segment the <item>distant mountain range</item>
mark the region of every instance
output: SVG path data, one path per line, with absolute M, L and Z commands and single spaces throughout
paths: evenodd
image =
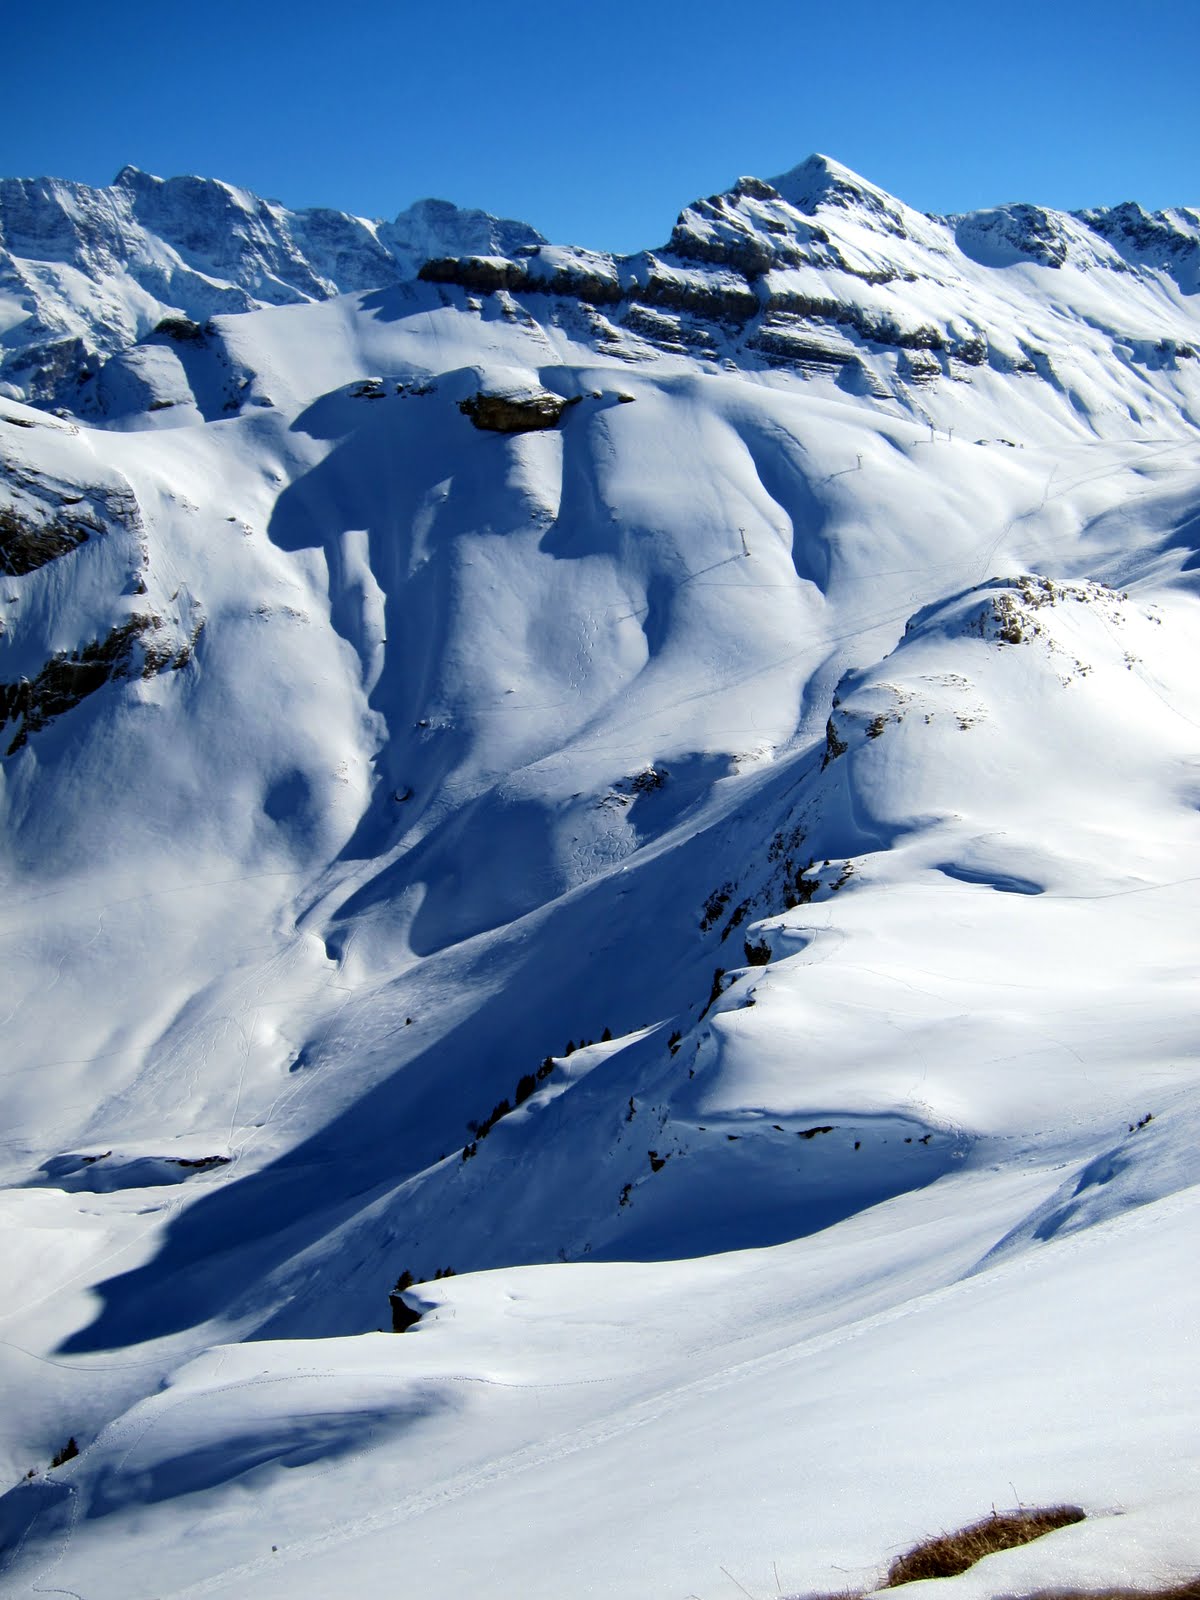
M 543 241 L 533 228 L 434 200 L 420 201 L 389 222 L 371 221 L 324 208 L 295 212 L 217 180 L 186 176 L 163 180 L 126 166 L 107 189 L 56 179 L 0 179 L 0 330 L 4 353 L 0 379 L 13 392 L 36 403 L 75 404 L 104 359 L 147 338 L 165 317 L 206 320 L 215 315 L 328 299 L 335 294 L 382 287 L 411 278 L 428 257 L 449 252 L 505 253 Z

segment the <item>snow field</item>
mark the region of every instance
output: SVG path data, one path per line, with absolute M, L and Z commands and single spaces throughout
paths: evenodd
M 848 176 L 825 162 L 739 212 L 802 230 L 814 204 L 849 266 L 793 269 L 873 311 L 989 328 L 994 358 L 929 384 L 895 384 L 895 352 L 866 355 L 877 394 L 816 374 L 688 354 L 593 339 L 568 301 L 409 283 L 217 318 L 222 356 L 144 344 L 108 374 L 134 386 L 103 428 L 0 401 L 6 506 L 87 506 L 103 528 L 72 554 L 0 583 L 5 684 L 145 613 L 190 653 L 182 666 L 116 678 L 46 724 L 0 764 L 4 1048 L 0 1053 L 4 1580 L 13 1594 L 319 1596 L 403 1582 L 429 1594 L 704 1597 L 870 1587 L 914 1540 L 1014 1503 L 1079 1502 L 1089 1519 L 951 1581 L 979 1600 L 1053 1584 L 1156 1583 L 1200 1570 L 1191 1397 L 1195 1309 L 1195 934 L 1200 862 L 1195 635 L 1195 379 L 1157 343 L 1196 332 L 1176 279 L 1106 270 L 1117 250 L 1068 218 L 1061 269 L 1022 256 L 1008 221 L 930 222 L 863 187 L 847 206 L 821 198 Z M 472 429 L 461 399 L 543 386 L 575 403 L 555 431 L 505 437 Z M 393 1336 L 387 1290 L 408 1269 L 418 1326 Z M 854 273 L 873 260 L 901 276 L 871 285 Z M 70 1435 L 83 1453 L 46 1470 Z

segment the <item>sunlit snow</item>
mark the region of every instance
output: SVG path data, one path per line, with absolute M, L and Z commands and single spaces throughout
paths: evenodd
M 10 225 L 0 307 L 12 351 L 0 397 L 1 946 L 1 1559 L 6 1593 L 116 1600 L 385 1592 L 545 1600 L 870 1592 L 899 1550 L 1004 1505 L 1079 1503 L 1088 1519 L 942 1583 L 948 1599 L 1177 1580 L 1200 1570 L 1200 1465 L 1194 1421 L 1197 1215 L 1196 932 L 1200 910 L 1200 464 L 1196 213 L 1063 215 L 1024 208 L 931 220 L 819 157 L 768 186 L 750 180 L 685 212 L 664 250 L 620 261 L 543 245 L 531 229 L 428 205 L 389 225 L 270 207 L 226 186 L 173 189 L 136 172 L 70 199 L 76 223 Z M 545 391 L 569 401 L 557 426 L 506 435 L 473 427 L 462 401 Z M 414 1327 L 393 1334 L 389 1290 L 404 1272 Z M 78 253 L 111 227 L 115 265 Z

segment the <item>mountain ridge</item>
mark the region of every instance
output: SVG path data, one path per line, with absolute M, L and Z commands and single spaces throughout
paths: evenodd
M 577 292 L 592 304 L 609 301 L 654 250 L 623 258 L 548 244 L 532 227 L 434 201 L 419 201 L 388 224 L 322 208 L 293 211 L 212 178 L 159 179 L 127 165 L 107 190 L 52 179 L 0 181 L 0 291 L 8 294 L 0 379 L 10 396 L 98 416 L 106 409 L 95 393 L 99 366 L 180 316 L 201 324 L 213 316 L 405 282 L 422 272 L 475 289 L 502 286 Z M 891 312 L 882 318 L 837 283 L 741 289 L 788 269 L 850 275 L 869 286 L 909 277 L 936 277 L 938 260 L 952 272 L 954 254 L 990 270 L 1020 264 L 1165 274 L 1185 297 L 1200 288 L 1200 214 L 1182 207 L 1149 215 L 1134 204 L 1067 213 L 1019 203 L 944 218 L 917 213 L 830 158 L 814 155 L 771 182 L 741 178 L 726 192 L 684 207 L 661 254 L 702 267 L 731 268 L 739 281 L 693 286 L 689 301 L 696 310 L 748 319 L 765 310 L 854 325 L 871 337 L 899 333 L 901 343 L 954 338 Z M 116 296 L 106 289 L 98 312 L 81 315 L 55 261 L 101 285 L 123 282 Z M 799 223 L 824 209 L 846 226 L 829 231 Z M 648 283 L 642 297 L 672 299 L 672 286 Z M 888 247 L 888 240 L 923 247 L 922 261 Z M 788 338 L 767 327 L 763 348 Z

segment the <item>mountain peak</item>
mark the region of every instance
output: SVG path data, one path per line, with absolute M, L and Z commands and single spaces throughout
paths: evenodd
M 891 211 L 899 211 L 900 202 L 844 165 L 820 153 L 814 153 L 803 162 L 781 175 L 772 179 L 771 183 L 786 202 L 798 209 L 811 215 L 822 204 L 832 204 L 844 207 L 860 204 L 877 211 L 881 206 Z
M 832 158 L 815 152 L 806 161 L 770 181 L 785 202 L 805 215 L 811 216 L 831 208 L 858 219 L 870 227 L 904 239 L 911 231 L 915 214 L 899 200 Z

